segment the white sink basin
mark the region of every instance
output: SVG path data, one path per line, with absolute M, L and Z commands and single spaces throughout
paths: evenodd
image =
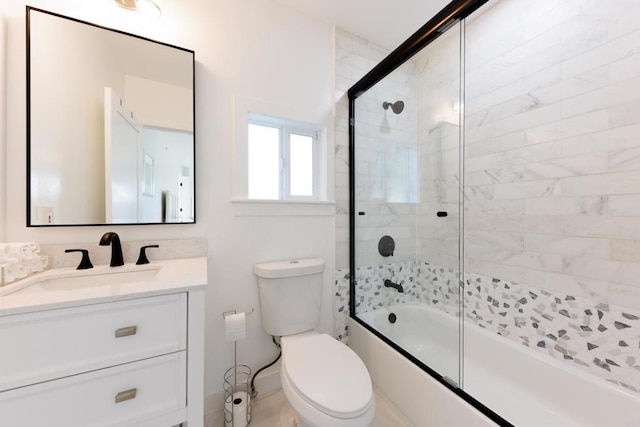
M 153 280 L 161 269 L 160 265 L 149 264 L 141 266 L 134 265 L 118 267 L 98 266 L 92 269 L 84 270 L 72 270 L 68 269 L 50 270 L 8 286 L 4 289 L 0 288 L 0 296 L 13 295 L 22 295 L 51 292 L 75 290 L 85 288 L 109 285 L 125 285 L 130 283 Z

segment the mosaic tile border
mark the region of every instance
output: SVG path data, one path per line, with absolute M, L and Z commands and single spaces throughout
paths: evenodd
M 531 286 L 475 274 L 466 274 L 464 278 L 464 297 L 465 317 L 475 324 L 516 342 L 587 371 L 623 388 L 640 393 L 640 313 L 608 304 L 557 292 L 551 292 Z M 425 263 L 410 262 L 357 268 L 357 312 L 366 312 L 391 304 L 421 301 L 457 317 L 459 310 L 458 274 L 453 270 Z M 344 342 L 348 342 L 349 270 L 336 270 L 335 337 Z M 382 285 L 386 277 L 403 285 L 405 293 L 401 294 Z
M 338 340 L 348 345 L 348 336 L 349 330 L 348 326 L 349 310 L 349 294 L 350 274 L 348 270 L 336 270 L 336 277 L 334 291 L 334 332 L 333 336 Z

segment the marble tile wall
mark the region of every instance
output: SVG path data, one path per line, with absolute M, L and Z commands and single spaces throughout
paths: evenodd
M 459 264 L 459 240 L 461 235 L 460 222 L 461 200 L 459 181 L 459 125 L 447 122 L 440 122 L 428 132 L 421 136 L 420 149 L 420 166 L 421 197 L 416 207 L 417 260 L 427 260 L 450 268 L 457 268 Z M 446 217 L 438 216 L 438 212 L 446 213 Z
M 460 219 L 461 203 L 460 178 L 460 115 L 461 111 L 460 60 L 460 25 L 458 24 L 420 52 L 414 59 L 416 66 L 418 117 L 418 139 L 420 158 L 419 178 L 421 191 L 420 199 L 417 206 L 417 259 L 434 263 L 451 268 L 458 268 L 459 260 Z M 438 217 L 436 212 L 445 212 L 447 217 Z
M 335 117 L 335 161 L 336 233 L 336 268 L 348 268 L 349 264 L 349 128 L 348 124 L 349 116 L 349 107 L 347 93 L 348 89 L 369 71 L 387 55 L 388 51 L 367 41 L 337 28 L 335 34 Z
M 465 76 L 465 196 L 464 241 L 466 271 L 622 306 L 640 309 L 640 185 L 640 143 L 637 138 L 640 125 L 640 51 L 640 2 L 625 1 L 613 8 L 608 3 L 585 0 L 522 1 L 516 2 L 498 1 L 469 21 L 466 27 Z
M 359 98 L 357 102 L 356 125 L 359 138 L 356 154 L 359 160 L 356 170 L 357 211 L 365 214 L 357 216 L 358 237 L 356 243 L 357 262 L 365 265 L 405 261 L 415 258 L 415 229 L 416 211 L 415 202 L 418 196 L 418 186 L 414 178 L 417 171 L 416 117 L 417 105 L 409 99 L 415 91 L 415 75 L 413 63 L 408 63 L 390 75 L 374 89 Z M 349 88 L 383 59 L 390 52 L 337 28 L 336 33 L 336 171 L 336 263 L 339 268 L 349 267 L 349 179 L 348 100 L 346 92 Z M 388 258 L 382 257 L 377 250 L 378 240 L 385 235 L 393 236 L 396 246 L 395 256 Z M 402 99 L 406 107 L 400 115 L 382 108 L 383 102 L 394 102 Z
M 638 2 L 625 1 L 624 7 L 611 10 L 605 4 L 586 0 L 551 0 L 543 2 L 522 0 L 517 8 L 510 2 L 499 1 L 472 17 L 466 25 L 464 238 L 466 271 L 523 283 L 536 283 L 548 289 L 640 308 L 640 287 L 637 279 L 640 266 L 640 146 L 635 137 L 640 129 L 640 23 L 631 17 L 640 13 Z M 428 53 L 422 54 L 384 90 L 372 90 L 372 100 L 363 99 L 365 143 L 371 150 L 359 154 L 368 161 L 359 171 L 372 179 L 360 191 L 358 210 L 363 212 L 356 247 L 360 266 L 411 260 L 416 225 L 418 258 L 452 268 L 456 260 L 458 177 L 456 166 L 456 104 L 459 35 L 453 29 L 450 37 L 439 40 Z M 409 98 L 406 90 L 412 86 L 411 70 L 416 72 L 420 184 L 419 204 L 384 202 L 385 181 L 377 171 L 383 169 L 389 135 L 381 132 L 385 112 L 378 108 L 382 99 Z M 336 124 L 337 266 L 343 268 L 348 265 L 348 135 L 346 90 L 388 53 L 384 50 L 338 29 L 336 36 Z M 375 241 L 386 233 L 398 239 L 398 258 L 386 260 L 377 255 Z M 410 124 L 395 123 L 391 113 L 386 116 L 391 128 L 408 129 Z M 450 214 L 445 221 L 433 216 L 434 210 L 445 210 Z M 394 148 L 412 139 L 401 131 L 402 139 Z M 408 118 L 416 112 L 407 101 Z

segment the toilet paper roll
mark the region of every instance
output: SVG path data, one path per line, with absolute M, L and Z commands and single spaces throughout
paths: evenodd
M 236 341 L 245 339 L 246 335 L 246 325 L 245 312 L 231 315 L 225 316 L 225 336 L 227 341 Z
M 249 421 L 249 401 L 250 397 L 247 392 L 234 392 L 231 400 L 225 401 L 225 410 L 227 414 L 225 414 L 225 427 L 244 427 L 248 425 Z M 232 414 L 233 414 L 232 420 L 228 418 L 228 414 Z

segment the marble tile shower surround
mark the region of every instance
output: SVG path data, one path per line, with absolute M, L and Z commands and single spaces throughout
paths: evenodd
M 513 282 L 544 285 L 545 289 L 640 308 L 640 186 L 640 144 L 637 137 L 640 127 L 640 15 L 640 2 L 622 1 L 612 8 L 610 3 L 588 0 L 497 1 L 466 24 L 465 77 L 464 205 L 465 257 L 468 271 Z M 443 265 L 433 257 L 422 258 Z M 441 82 L 445 87 L 457 81 Z
M 640 393 L 640 311 L 563 293 L 547 291 L 531 286 L 475 274 L 466 274 L 464 282 L 464 312 L 466 320 L 536 351 L 570 364 L 626 389 Z M 420 302 L 439 309 L 453 316 L 458 316 L 460 311 L 457 274 L 455 270 L 426 263 L 409 262 L 396 264 L 362 267 L 357 269 L 356 311 L 365 312 L 397 303 Z M 343 342 L 349 341 L 347 331 L 349 275 L 348 270 L 338 270 L 335 291 L 336 323 L 335 336 Z M 383 279 L 390 277 L 404 286 L 406 292 L 402 294 L 382 286 Z
M 459 182 L 460 126 L 456 124 L 447 122 L 438 122 L 435 126 L 420 136 L 419 153 L 421 198 L 417 204 L 416 209 L 417 259 L 428 259 L 439 265 L 455 268 L 458 264 L 459 254 L 458 242 L 460 238 L 460 222 L 461 196 Z M 447 212 L 447 217 L 437 217 L 439 211 Z
M 335 68 L 336 72 L 335 81 L 336 118 L 335 123 L 335 172 L 336 224 L 336 264 L 338 268 L 347 268 L 349 263 L 349 150 L 348 101 L 347 92 L 349 88 L 369 71 L 387 55 L 389 51 L 339 29 L 336 29 L 335 38 Z
M 640 128 L 640 23 L 635 17 L 640 13 L 640 3 L 626 0 L 613 10 L 607 3 L 585 0 L 496 1 L 485 11 L 473 16 L 466 25 L 465 52 L 465 158 L 464 162 L 465 254 L 470 272 L 520 283 L 542 283 L 551 290 L 640 307 L 640 287 L 635 279 L 640 271 L 640 160 L 637 138 Z M 399 206 L 374 201 L 362 211 L 383 212 L 379 217 L 359 218 L 364 224 L 356 245 L 359 265 L 376 265 L 386 262 L 375 253 L 375 241 L 383 234 L 397 233 L 404 261 L 411 259 L 410 252 L 416 244 L 421 258 L 451 268 L 456 258 L 455 226 L 459 218 L 453 215 L 459 178 L 455 158 L 456 128 L 452 96 L 458 88 L 458 58 L 442 52 L 457 52 L 457 38 L 441 38 L 430 54 L 415 58 L 418 114 L 417 135 L 420 164 L 443 160 L 438 167 L 420 168 L 420 202 L 416 206 L 417 242 L 410 241 L 411 218 L 386 216 Z M 336 37 L 337 102 L 336 145 L 336 178 L 338 203 L 336 260 L 338 267 L 348 267 L 348 138 L 346 89 L 385 55 L 385 51 L 339 30 Z M 449 100 L 451 111 L 439 111 L 429 102 L 437 98 Z M 451 215 L 443 222 L 433 216 L 433 210 L 447 210 Z M 372 121 L 373 130 L 379 130 L 379 117 Z
M 416 105 L 410 100 L 410 94 L 414 91 L 415 79 L 413 65 L 409 63 L 392 72 L 385 80 L 357 99 L 356 104 L 355 128 L 359 138 L 356 140 L 355 153 L 357 161 L 354 168 L 356 181 L 355 188 L 357 235 L 356 239 L 358 263 L 368 265 L 386 262 L 377 252 L 377 241 L 384 235 L 391 235 L 396 241 L 395 262 L 413 259 L 415 255 L 416 227 L 416 218 L 415 203 L 418 198 L 418 187 L 413 177 L 417 172 Z M 398 115 L 389 110 L 383 110 L 382 103 L 388 101 L 393 102 L 404 99 L 405 109 Z
M 377 240 L 385 234 L 393 235 L 396 240 L 396 259 L 412 259 L 415 245 L 415 205 L 397 201 L 407 192 L 414 200 L 417 196 L 417 189 L 407 189 L 407 165 L 398 166 L 406 157 L 415 158 L 417 137 L 415 126 L 418 106 L 409 100 L 416 87 L 414 64 L 408 63 L 390 75 L 384 82 L 358 101 L 358 128 L 363 137 L 363 144 L 358 152 L 359 163 L 356 171 L 361 185 L 355 190 L 359 193 L 357 210 L 366 214 L 358 217 L 358 223 L 360 240 L 356 243 L 362 263 L 371 264 L 383 263 L 387 261 L 377 253 Z M 335 53 L 336 74 L 335 172 L 336 193 L 336 263 L 339 268 L 347 268 L 349 261 L 349 157 L 348 100 L 346 91 L 391 52 L 337 28 Z M 382 102 L 394 102 L 402 99 L 405 103 L 405 110 L 398 115 L 382 108 Z
M 637 314 L 640 310 L 640 165 L 640 39 L 640 3 L 635 0 L 622 0 L 615 5 L 594 0 L 493 1 L 468 19 L 465 32 L 465 89 L 464 110 L 464 241 L 466 270 L 477 275 L 465 275 L 465 303 L 469 320 L 523 344 L 631 389 L 640 390 Z M 445 222 L 432 217 L 433 209 L 454 212 L 460 176 L 455 159 L 455 93 L 459 85 L 456 37 L 442 37 L 428 54 L 414 59 L 417 114 L 420 201 L 416 205 L 416 255 L 394 260 L 375 258 L 375 227 L 366 227 L 366 234 L 355 243 L 360 265 L 374 266 L 369 273 L 381 276 L 378 266 L 387 263 L 390 270 L 415 258 L 429 260 L 443 271 L 419 268 L 420 282 L 441 283 L 456 265 L 458 216 L 450 215 Z M 338 89 L 336 136 L 336 192 L 344 202 L 337 218 L 337 267 L 348 268 L 348 175 L 347 102 Z M 413 297 L 453 313 L 456 302 L 446 285 L 413 290 Z M 336 68 L 346 59 L 357 62 L 359 49 L 372 48 L 366 42 L 342 33 L 337 39 Z M 346 270 L 339 270 L 336 277 L 336 308 L 343 317 L 348 315 Z M 358 303 L 375 307 L 388 292 L 369 283 L 371 294 Z M 346 339 L 344 327 L 337 326 L 336 335 Z M 357 81 L 337 76 L 338 84 Z M 423 278 L 431 274 L 437 281 Z

